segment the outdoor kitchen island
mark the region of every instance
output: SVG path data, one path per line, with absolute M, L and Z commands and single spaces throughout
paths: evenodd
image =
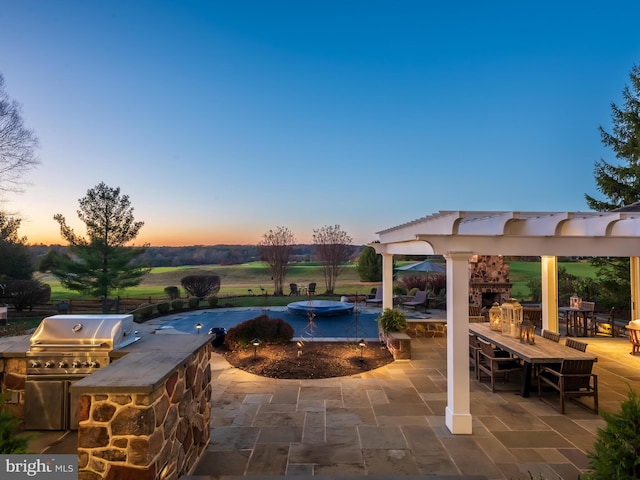
M 112 353 L 115 361 L 106 368 L 84 378 L 73 385 L 71 391 L 77 390 L 80 399 L 78 437 L 79 479 L 176 479 L 189 473 L 208 444 L 210 435 L 209 424 L 211 413 L 211 372 L 210 368 L 211 338 L 207 335 L 163 335 L 149 334 L 134 343 Z
M 136 341 L 109 353 L 110 362 L 71 384 L 68 392 L 77 402 L 77 448 L 80 480 L 109 479 L 177 479 L 189 472 L 209 443 L 209 422 L 211 414 L 211 371 L 210 367 L 211 337 L 207 335 L 159 335 L 139 324 Z M 14 392 L 12 409 L 20 418 L 25 414 L 24 402 L 27 394 L 24 385 L 29 383 L 24 374 L 28 369 L 29 336 L 4 338 L 0 342 L 0 380 L 4 391 Z

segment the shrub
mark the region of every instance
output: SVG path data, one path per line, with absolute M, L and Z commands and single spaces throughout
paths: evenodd
M 408 291 L 414 288 L 418 290 L 424 291 L 427 287 L 427 275 L 404 275 L 399 279 L 399 283 L 403 285 Z
M 193 296 L 188 298 L 188 307 L 191 308 L 195 308 L 199 307 L 200 299 L 197 297 Z
M 19 420 L 9 411 L 5 409 L 4 405 L 8 394 L 0 395 L 0 454 L 23 454 L 27 452 L 29 437 L 18 436 L 19 431 Z
M 184 302 L 182 299 L 178 298 L 177 298 L 171 301 L 171 308 L 174 310 L 181 310 L 184 306 Z
M 431 275 L 427 276 L 427 280 L 426 281 L 427 285 L 427 289 L 434 293 L 436 295 L 442 295 L 446 290 L 446 274 L 437 274 L 435 275 Z
M 165 295 L 166 293 L 170 300 L 172 300 L 180 298 L 180 291 L 178 287 L 176 286 L 168 286 L 164 288 Z
M 637 393 L 629 386 L 628 399 L 621 403 L 620 413 L 612 414 L 605 412 L 601 414 L 607 424 L 604 429 L 598 429 L 598 434 L 594 446 L 594 450 L 587 453 L 590 460 L 590 470 L 581 477 L 586 480 L 633 479 L 640 478 L 640 400 Z
M 216 295 L 220 289 L 220 277 L 217 275 L 207 274 L 209 275 L 189 275 L 182 278 L 181 283 L 182 287 L 192 296 L 202 299 L 209 295 Z
M 218 297 L 214 295 L 210 295 L 212 296 L 207 297 L 207 302 L 210 307 L 214 307 L 217 306 L 218 302 Z
M 137 312 L 142 318 L 147 317 L 152 315 L 154 308 L 155 307 L 151 304 L 141 305 L 137 310 Z
M 397 285 L 393 287 L 393 294 L 396 295 L 406 295 L 407 293 L 407 288 L 402 285 Z
M 7 280 L 4 291 L 6 301 L 14 307 L 16 311 L 22 311 L 26 309 L 32 310 L 33 306 L 39 304 L 45 304 L 50 300 L 51 292 L 51 288 L 48 284 L 44 284 L 37 280 Z
M 162 302 L 155 305 L 158 312 L 159 313 L 164 314 L 169 312 L 171 306 L 169 302 Z
M 397 332 L 405 330 L 407 326 L 407 318 L 404 313 L 397 309 L 391 309 L 387 308 L 378 319 L 379 326 L 385 331 L 390 332 Z
M 225 337 L 225 343 L 230 349 L 234 350 L 247 347 L 254 338 L 258 338 L 266 343 L 278 343 L 282 344 L 290 342 L 293 337 L 294 331 L 293 327 L 282 319 L 274 318 L 269 318 L 268 315 L 261 315 L 241 323 L 229 329 Z

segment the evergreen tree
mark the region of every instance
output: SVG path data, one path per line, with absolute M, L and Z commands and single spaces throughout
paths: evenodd
M 22 219 L 11 217 L 4 212 L 0 210 L 0 279 L 9 279 L 26 280 L 31 279 L 34 269 L 29 255 L 29 251 L 24 237 L 19 237 L 18 230 Z
M 363 250 L 357 262 L 357 268 L 359 275 L 361 281 L 368 282 L 380 282 L 382 279 L 382 256 L 376 253 L 375 249 L 367 245 Z
M 51 264 L 51 271 L 61 282 L 67 288 L 97 296 L 108 297 L 111 290 L 118 290 L 137 285 L 141 282 L 148 269 L 134 263 L 134 260 L 146 250 L 146 246 L 139 247 L 127 246 L 128 243 L 135 239 L 144 222 L 134 222 L 133 211 L 128 196 L 120 194 L 120 188 L 111 188 L 102 183 L 87 191 L 87 195 L 79 201 L 78 217 L 86 226 L 86 238 L 76 235 L 72 229 L 67 226 L 65 218 L 59 213 L 53 217 L 60 225 L 62 237 L 69 242 L 68 255 L 59 255 Z
M 623 88 L 623 106 L 611 104 L 612 112 L 611 116 L 613 127 L 610 133 L 601 126 L 599 128 L 602 143 L 613 151 L 617 160 L 615 164 L 602 160 L 595 162 L 594 172 L 597 188 L 606 198 L 598 199 L 587 194 L 585 196 L 589 208 L 598 211 L 610 211 L 640 201 L 640 66 L 634 65 L 629 76 L 632 85 Z M 597 267 L 598 283 L 602 296 L 601 306 L 606 307 L 615 306 L 620 309 L 628 309 L 630 305 L 629 293 L 630 289 L 629 258 L 616 258 L 612 259 L 596 258 L 592 263 Z

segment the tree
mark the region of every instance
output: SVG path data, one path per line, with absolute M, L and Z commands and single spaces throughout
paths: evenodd
M 612 149 L 620 164 L 615 165 L 602 160 L 595 162 L 594 173 L 598 190 L 608 198 L 608 200 L 599 200 L 587 194 L 585 196 L 588 206 L 592 209 L 598 211 L 608 211 L 640 201 L 640 66 L 635 65 L 630 72 L 631 87 L 625 86 L 623 90 L 624 106 L 619 108 L 615 103 L 611 103 L 613 129 L 611 133 L 607 132 L 601 125 L 599 129 L 602 143 Z
M 38 146 L 38 140 L 33 131 L 25 127 L 21 114 L 21 107 L 17 102 L 10 99 L 4 88 L 4 77 L 0 73 L 0 191 L 20 191 L 24 174 L 39 163 L 35 153 Z
M 61 235 L 69 244 L 68 251 L 70 255 L 59 255 L 51 264 L 51 271 L 66 288 L 108 298 L 110 291 L 138 285 L 149 270 L 133 261 L 146 250 L 146 245 L 141 247 L 126 246 L 135 239 L 144 223 L 134 221 L 133 212 L 128 195 L 120 195 L 120 189 L 107 187 L 103 182 L 95 187 L 87 191 L 87 195 L 79 200 L 80 208 L 77 212 L 79 218 L 86 226 L 86 238 L 78 236 L 66 223 L 65 218 L 59 213 L 53 217 L 60 225 Z
M 607 199 L 599 200 L 587 194 L 585 196 L 588 206 L 595 211 L 609 211 L 640 201 L 640 65 L 634 65 L 630 73 L 631 86 L 625 86 L 623 90 L 624 105 L 620 107 L 612 102 L 611 106 L 612 112 L 611 116 L 613 127 L 611 134 L 600 125 L 599 129 L 602 143 L 612 149 L 618 161 L 615 165 L 602 160 L 595 162 L 594 172 L 597 188 Z M 609 259 L 599 258 L 592 261 L 597 268 L 598 284 L 610 306 L 629 308 L 630 304 L 629 293 L 630 289 L 629 266 L 629 258 L 619 258 Z M 623 276 L 617 276 L 621 271 Z
M 285 227 L 280 226 L 274 230 L 270 230 L 264 233 L 262 239 L 258 244 L 261 259 L 267 263 L 270 269 L 274 286 L 274 295 L 279 296 L 283 296 L 283 286 L 286 275 L 289 270 L 289 261 L 295 242 L 295 238 L 292 232 Z
M 31 279 L 34 270 L 26 243 L 26 238 L 18 235 L 21 219 L 15 217 L 11 217 L 4 212 L 0 210 L 0 279 L 9 279 L 26 280 Z
M 376 253 L 375 249 L 370 246 L 366 246 L 363 250 L 357 262 L 357 268 L 361 282 L 380 282 L 382 279 L 382 256 Z
M 326 290 L 325 294 L 333 294 L 336 280 L 344 268 L 344 264 L 350 259 L 353 249 L 351 245 L 352 239 L 347 233 L 341 230 L 338 224 L 333 226 L 324 226 L 318 230 L 314 230 L 313 237 L 317 256 L 321 263 L 323 271 Z

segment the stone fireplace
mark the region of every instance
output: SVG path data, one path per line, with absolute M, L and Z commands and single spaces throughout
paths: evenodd
M 469 304 L 483 307 L 490 308 L 494 302 L 501 304 L 511 297 L 511 290 L 512 284 L 509 280 L 510 274 L 510 268 L 508 264 L 503 262 L 503 256 L 486 256 L 474 255 L 469 263 Z

